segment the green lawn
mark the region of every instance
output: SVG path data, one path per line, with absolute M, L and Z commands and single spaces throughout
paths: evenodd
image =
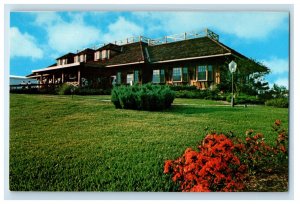
M 284 127 L 288 128 L 288 109 L 276 108 L 261 106 L 236 107 L 224 106 L 224 102 L 209 101 L 194 99 L 176 99 L 171 109 L 161 112 L 153 112 L 115 109 L 113 105 L 109 102 L 110 96 L 73 96 L 41 95 L 22 95 L 10 94 L 10 190 L 17 191 L 170 191 L 174 190 L 169 175 L 163 175 L 163 165 L 165 160 L 178 158 L 188 146 L 195 148 L 208 130 L 214 130 L 225 133 L 232 131 L 237 137 L 244 137 L 246 130 L 251 129 L 264 134 L 269 143 L 277 137 L 272 130 L 271 126 L 276 119 L 281 119 Z

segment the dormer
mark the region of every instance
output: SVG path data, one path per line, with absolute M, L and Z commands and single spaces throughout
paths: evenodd
M 85 49 L 77 53 L 74 57 L 74 62 L 85 62 L 92 61 L 94 57 L 94 50 L 89 48 Z
M 123 47 L 110 43 L 106 45 L 97 49 L 94 54 L 94 60 L 97 61 L 102 60 L 106 60 L 111 58 L 121 52 L 121 48 Z
M 69 64 L 74 62 L 74 58 L 75 54 L 73 53 L 69 53 L 67 54 L 66 54 L 56 59 L 57 63 L 57 65 L 62 65 Z

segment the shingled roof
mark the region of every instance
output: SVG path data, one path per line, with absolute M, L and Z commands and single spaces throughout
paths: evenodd
M 155 62 L 171 60 L 198 57 L 210 56 L 224 54 L 230 54 L 233 50 L 214 40 L 208 37 L 199 38 L 176 42 L 147 47 L 149 54 L 151 62 Z
M 134 43 L 128 44 L 121 46 L 122 51 L 121 52 L 110 59 L 105 60 L 101 61 L 92 61 L 87 63 L 86 65 L 89 66 L 109 66 L 126 64 L 131 63 L 143 62 L 144 60 L 144 55 L 142 49 L 142 47 L 144 43 L 140 42 L 138 42 Z
M 103 46 L 97 49 L 96 51 L 109 50 L 113 50 L 119 52 L 120 52 L 122 48 L 121 47 L 121 46 L 110 43 L 108 44 Z
M 64 55 L 56 59 L 56 60 L 66 58 L 70 58 L 75 56 L 75 54 L 73 53 L 68 53 Z

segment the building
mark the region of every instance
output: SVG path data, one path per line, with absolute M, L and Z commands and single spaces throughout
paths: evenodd
M 130 84 L 137 83 L 142 84 L 151 82 L 157 84 L 182 85 L 192 85 L 196 86 L 200 89 L 206 89 L 213 85 L 221 83 L 221 77 L 222 71 L 228 71 L 228 62 L 235 59 L 240 59 L 249 60 L 248 58 L 218 41 L 220 36 L 207 29 L 200 33 L 185 33 L 177 35 L 169 36 L 154 40 L 143 36 L 128 38 L 122 41 L 118 41 L 104 45 L 94 49 L 88 48 L 76 53 L 69 53 L 56 59 L 56 63 L 48 67 L 33 71 L 28 77 L 33 78 L 38 80 L 40 84 L 55 84 L 68 83 L 80 86 L 87 86 L 95 88 L 100 87 L 104 88 L 110 87 L 114 84 Z M 264 69 L 261 65 L 257 64 L 258 69 Z M 252 73 L 259 70 L 253 69 Z

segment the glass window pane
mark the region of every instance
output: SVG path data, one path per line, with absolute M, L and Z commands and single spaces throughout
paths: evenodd
M 188 69 L 189 68 L 185 67 L 183 68 L 182 69 L 182 74 L 183 72 L 182 76 L 182 80 L 185 82 L 189 81 L 188 80 Z
M 205 65 L 203 66 L 198 66 L 198 80 L 206 80 L 206 66 Z
M 213 79 L 213 70 L 212 65 L 208 65 L 207 69 L 208 73 L 208 81 L 212 81 Z
M 127 78 L 126 83 L 129 84 L 132 82 L 133 82 L 134 76 L 133 75 L 135 74 L 131 73 L 129 74 L 127 74 Z
M 152 82 L 155 83 L 160 83 L 160 74 L 159 70 L 153 70 L 153 77 Z
M 135 70 L 134 73 L 134 82 L 139 82 L 139 70 Z
M 164 83 L 165 81 L 165 71 L 166 70 L 162 69 L 160 71 L 160 83 Z
M 173 81 L 181 81 L 181 76 L 182 74 L 181 70 L 182 72 L 181 68 L 173 68 Z
M 121 84 L 121 72 L 117 72 L 117 77 L 116 82 L 117 84 Z

